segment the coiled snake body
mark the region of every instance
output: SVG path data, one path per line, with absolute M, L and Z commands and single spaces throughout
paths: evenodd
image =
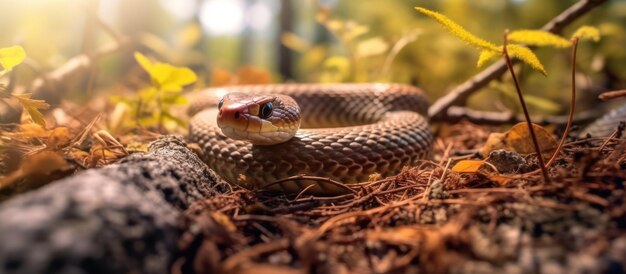
M 259 188 L 285 178 L 300 175 L 324 177 L 346 184 L 350 184 L 367 181 L 371 175 L 377 173 L 384 177 L 396 174 L 406 165 L 414 164 L 428 154 L 433 140 L 425 115 L 428 103 L 420 89 L 410 86 L 394 84 L 282 84 L 278 85 L 257 85 L 210 89 L 208 93 L 219 92 L 227 93 L 240 92 L 251 96 L 246 102 L 252 102 L 252 106 L 235 106 L 243 109 L 229 114 L 214 107 L 207 108 L 207 99 L 196 98 L 190 107 L 190 113 L 196 113 L 190 121 L 190 139 L 202 148 L 205 162 L 227 181 L 251 188 Z M 273 145 L 253 144 L 249 141 L 232 139 L 223 134 L 216 124 L 216 115 L 229 116 L 231 120 L 242 120 L 248 123 L 235 130 L 230 130 L 230 135 L 247 135 L 246 130 L 263 137 L 275 135 L 265 133 L 267 127 L 276 127 L 266 123 L 280 115 L 292 120 L 298 118 L 288 112 L 272 111 L 272 107 L 276 108 L 283 104 L 276 96 L 269 94 L 288 95 L 300 106 L 302 128 L 288 141 Z M 335 185 L 309 179 L 298 179 L 271 185 L 269 189 L 298 193 L 307 187 L 307 193 L 327 194 L 341 192 L 342 188 Z M 278 127 L 290 127 L 294 121 L 281 122 Z M 242 117 L 250 112 L 255 117 L 249 118 Z M 274 103 L 267 107 L 267 102 Z

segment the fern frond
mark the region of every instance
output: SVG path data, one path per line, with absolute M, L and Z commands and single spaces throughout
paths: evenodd
M 420 7 L 415 7 L 416 10 L 434 19 L 438 22 L 447 30 L 451 33 L 470 45 L 478 48 L 484 50 L 493 51 L 497 52 L 499 50 L 497 46 L 472 34 L 456 23 L 447 17 L 439 13 Z

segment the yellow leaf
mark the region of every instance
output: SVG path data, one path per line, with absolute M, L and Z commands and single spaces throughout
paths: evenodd
M 152 77 L 153 72 L 153 65 L 151 61 L 144 55 L 141 53 L 136 51 L 135 53 L 134 51 L 134 57 L 135 59 L 146 72 Z
M 197 80 L 196 74 L 188 68 L 182 67 L 176 67 L 169 64 L 158 62 L 152 62 L 142 54 L 136 51 L 133 56 L 143 69 L 147 71 L 154 83 L 157 83 L 159 89 L 170 91 L 181 91 L 183 86 L 193 83 Z
M 596 42 L 600 40 L 600 32 L 597 28 L 590 26 L 585 26 L 582 26 L 576 30 L 572 36 L 572 38 L 578 38 L 582 40 L 587 39 Z
M 4 69 L 3 73 L 9 72 L 14 67 L 22 63 L 26 56 L 24 49 L 20 46 L 11 46 L 13 47 L 0 48 L 0 64 Z
M 191 69 L 184 67 L 173 67 L 173 65 L 168 77 L 161 83 L 161 89 L 168 91 L 181 91 L 182 87 L 193 83 L 197 80 L 197 76 Z
M 498 52 L 489 50 L 482 50 L 480 54 L 479 58 L 477 62 L 477 67 L 481 67 L 488 61 L 501 54 L 501 51 Z
M 516 58 L 530 65 L 534 69 L 540 72 L 546 77 L 547 74 L 543 66 L 535 54 L 528 48 L 524 46 L 512 44 L 513 45 L 507 45 L 507 49 L 508 53 L 511 57 Z
M 302 53 L 306 51 L 311 48 L 311 43 L 301 37 L 297 36 L 295 33 L 291 32 L 286 32 L 281 35 L 281 43 L 286 47 L 292 50 L 297 52 Z
M 324 69 L 320 77 L 320 82 L 331 83 L 343 82 L 348 77 L 350 68 L 350 61 L 346 57 L 338 56 L 333 56 L 328 58 L 324 62 Z
M 192 48 L 198 42 L 202 35 L 202 32 L 199 25 L 195 23 L 190 23 L 183 28 L 177 35 L 177 43 L 180 48 L 187 49 Z
M 51 106 L 43 100 L 39 100 L 31 99 L 32 94 L 14 94 L 13 96 L 15 97 L 29 114 L 34 122 L 44 127 L 45 127 L 45 121 L 43 115 L 38 109 L 47 109 Z
M 558 48 L 566 48 L 572 45 L 571 41 L 549 32 L 538 30 L 519 30 L 510 32 L 507 37 L 508 41 L 518 43 L 525 44 L 531 46 L 552 46 Z
M 365 25 L 360 24 L 354 21 L 347 21 L 342 25 L 343 27 L 343 36 L 345 40 L 351 40 L 357 37 L 367 33 L 369 32 L 369 27 Z
M 484 164 L 484 161 L 480 160 L 462 160 L 455 164 L 455 165 L 451 170 L 451 171 L 459 173 L 474 173 L 478 171 Z
M 384 53 L 388 50 L 389 46 L 387 42 L 385 42 L 382 38 L 378 37 L 374 37 L 360 42 L 357 44 L 356 53 L 357 57 L 363 58 L 380 54 Z
M 415 7 L 415 9 L 424 14 L 436 20 L 445 28 L 450 32 L 470 45 L 474 46 L 480 49 L 494 51 L 499 51 L 498 46 L 480 38 L 472 34 L 450 19 L 443 15 L 439 13 L 423 8 L 419 7 Z

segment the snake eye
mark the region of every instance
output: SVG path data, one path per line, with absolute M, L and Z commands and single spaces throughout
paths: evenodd
M 260 118 L 265 119 L 269 117 L 272 113 L 273 109 L 273 105 L 270 101 L 262 106 L 259 115 Z
M 224 102 L 224 98 L 221 98 L 218 103 L 218 110 L 221 110 L 222 107 Z

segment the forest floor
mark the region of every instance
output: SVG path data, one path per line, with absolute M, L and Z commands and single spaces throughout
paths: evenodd
M 548 170 L 550 180 L 546 183 L 538 167 L 536 154 L 523 155 L 506 152 L 491 155 L 486 164 L 479 152 L 484 148 L 490 134 L 502 129 L 462 122 L 452 125 L 439 125 L 431 156 L 414 167 L 406 168 L 399 175 L 387 178 L 374 178 L 369 182 L 353 186 L 344 195 L 329 197 L 279 194 L 261 190 L 249 190 L 225 183 L 215 195 L 195 202 L 185 209 L 179 224 L 178 250 L 171 263 L 171 273 L 398 273 L 626 273 L 626 141 L 618 135 L 607 137 L 569 138 Z M 21 166 L 12 166 L 11 161 L 4 161 L 4 169 L 10 171 L 2 180 L 5 184 L 0 190 L 0 200 L 16 196 L 56 179 L 68 176 L 82 169 L 91 169 L 113 163 L 134 151 L 144 151 L 149 141 L 157 138 L 157 134 L 141 131 L 115 138 L 103 130 L 90 136 L 92 123 L 77 130 L 59 127 L 49 130 L 21 125 L 20 131 L 5 132 L 3 138 L 17 151 L 26 151 Z M 473 170 L 457 170 L 456 164 L 465 160 L 480 160 L 482 164 Z M 64 146 L 62 155 L 40 150 Z
M 589 138 L 569 140 L 549 171 L 550 181 L 545 183 L 533 156 L 524 156 L 515 173 L 495 176 L 484 167 L 475 172 L 452 172 L 449 168 L 461 159 L 480 159 L 478 152 L 495 129 L 465 123 L 439 128 L 432 158 L 413 168 L 407 168 L 398 176 L 377 180 L 351 188 L 352 192 L 337 197 L 289 196 L 243 189 L 234 186 L 220 195 L 193 204 L 186 212 L 181 227 L 185 232 L 179 239 L 180 253 L 173 266 L 173 273 L 202 273 L 241 270 L 251 273 L 298 273 L 303 270 L 319 273 L 386 273 L 393 272 L 460 273 L 624 273 L 626 269 L 626 141 L 616 138 Z

